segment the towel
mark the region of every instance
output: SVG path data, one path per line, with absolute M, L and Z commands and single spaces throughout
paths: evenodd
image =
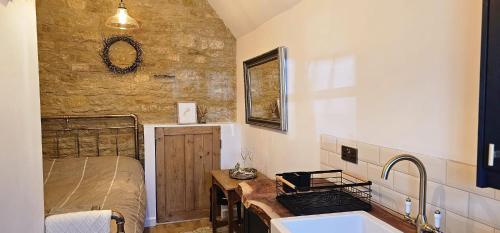
M 94 205 L 87 204 L 83 205 L 80 205 L 68 207 L 58 208 L 60 207 L 55 207 L 48 210 L 46 210 L 46 214 L 45 216 L 57 215 L 62 214 L 76 212 L 88 211 L 101 210 L 101 207 L 97 205 Z
M 110 233 L 111 214 L 111 210 L 98 210 L 96 211 L 86 211 L 52 215 L 47 217 L 45 220 L 45 233 Z

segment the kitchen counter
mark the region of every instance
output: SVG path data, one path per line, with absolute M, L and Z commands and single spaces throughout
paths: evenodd
M 246 208 L 257 214 L 262 221 L 269 227 L 271 219 L 276 218 L 290 217 L 294 215 L 290 212 L 276 200 L 276 186 L 275 181 L 268 178 L 264 179 L 260 178 L 260 179 L 253 180 L 240 183 L 236 189 L 236 193 L 240 196 L 243 204 Z M 372 203 L 372 210 L 368 213 L 381 220 L 406 233 L 415 233 L 416 229 L 414 226 L 406 222 L 401 218 L 390 212 L 384 208 Z

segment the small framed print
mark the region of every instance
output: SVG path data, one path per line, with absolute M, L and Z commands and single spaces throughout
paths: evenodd
M 195 102 L 179 102 L 177 103 L 178 117 L 178 124 L 196 124 L 197 122 L 197 107 Z

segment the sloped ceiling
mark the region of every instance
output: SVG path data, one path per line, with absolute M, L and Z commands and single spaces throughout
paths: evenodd
M 240 37 L 250 32 L 268 20 L 297 4 L 300 0 L 208 0 L 208 1 L 236 38 Z

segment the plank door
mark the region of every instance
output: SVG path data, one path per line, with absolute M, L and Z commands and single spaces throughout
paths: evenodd
M 157 194 L 157 221 L 161 223 L 165 222 L 180 221 L 200 218 L 209 216 L 210 203 L 209 192 L 211 184 L 211 170 L 220 169 L 220 127 L 173 127 L 169 128 L 156 128 L 156 188 Z

